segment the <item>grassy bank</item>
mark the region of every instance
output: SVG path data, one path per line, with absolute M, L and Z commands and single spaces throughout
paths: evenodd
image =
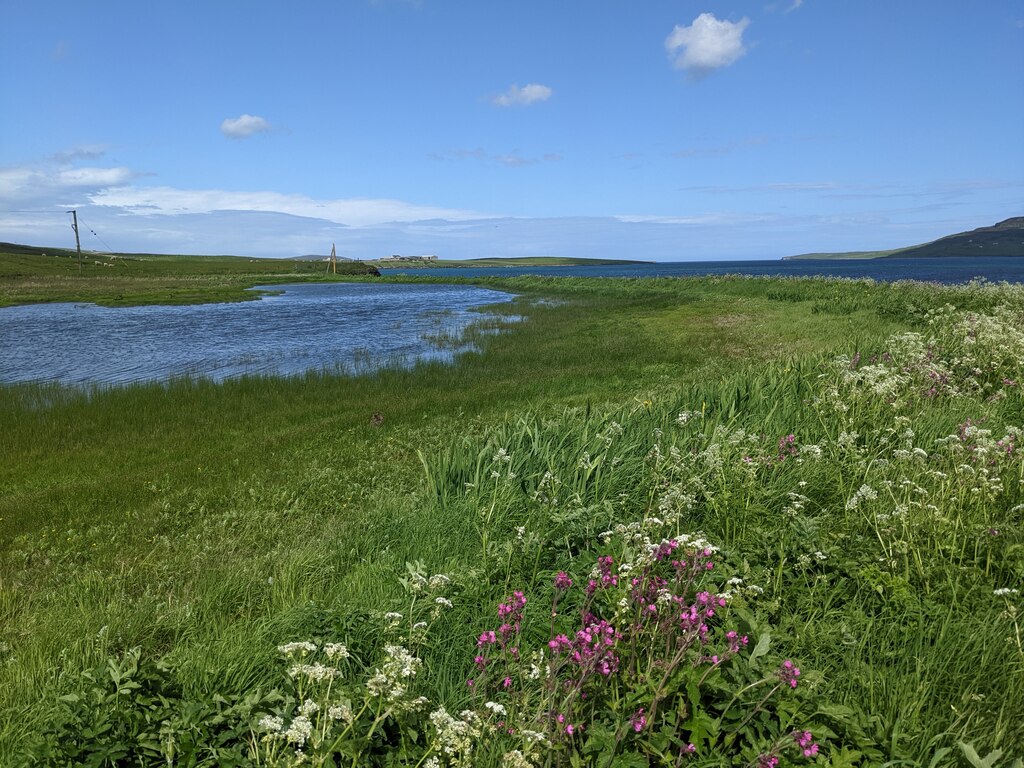
M 254 285 L 315 280 L 322 281 L 372 274 L 372 268 L 357 262 L 338 262 L 338 276 L 326 274 L 326 265 L 322 262 L 281 259 L 255 259 L 231 256 L 192 256 L 141 254 L 84 254 L 80 270 L 77 255 L 72 251 L 0 244 L 0 307 L 18 304 L 61 301 L 92 302 L 105 306 L 120 306 L 150 304 L 188 304 L 252 300 L 257 296 L 249 289 Z
M 1024 363 L 1020 289 L 765 279 L 607 280 L 518 278 L 487 283 L 521 296 L 507 311 L 527 317 L 453 367 L 429 366 L 356 378 L 247 379 L 218 385 L 186 382 L 83 393 L 39 386 L 0 389 L 0 533 L 4 550 L 0 578 L 0 763 L 17 765 L 31 749 L 44 764 L 288 764 L 307 717 L 306 753 L 352 764 L 490 763 L 755 765 L 761 753 L 804 762 L 791 731 L 813 731 L 822 765 L 968 765 L 970 748 L 1005 766 L 1022 739 L 1024 684 L 1016 589 L 1024 575 L 1020 444 Z M 704 631 L 629 619 L 649 587 L 696 606 L 699 592 L 732 593 Z M 614 627 L 614 672 L 548 658 L 532 678 L 530 655 L 563 634 L 571 645 L 599 619 Z M 642 541 L 691 551 L 698 532 L 715 546 L 713 569 L 674 583 Z M 286 675 L 275 646 L 292 641 L 344 642 L 347 653 L 285 649 L 295 661 L 345 672 Z M 803 669 L 797 688 L 779 685 L 786 658 Z M 939 309 L 948 303 L 979 314 L 975 319 Z M 560 570 L 573 586 L 551 587 Z M 492 629 L 508 644 L 482 641 Z M 600 587 L 585 594 L 592 568 Z

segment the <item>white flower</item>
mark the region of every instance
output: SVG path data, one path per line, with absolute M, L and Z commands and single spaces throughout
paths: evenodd
M 332 659 L 336 657 L 341 658 L 350 658 L 349 652 L 344 644 L 338 643 L 326 644 L 323 649 L 328 658 Z
M 1014 595 L 1018 594 L 1018 590 L 1014 588 L 998 588 L 993 591 L 993 594 L 1000 597 Z
M 316 663 L 312 665 L 300 664 L 292 666 L 288 671 L 288 675 L 293 678 L 303 676 L 312 682 L 335 678 L 341 675 L 341 672 L 335 668 Z
M 489 702 L 485 702 L 484 706 L 496 715 L 504 716 L 506 714 L 506 710 L 504 706 L 498 703 L 491 701 L 487 701 Z
M 448 608 L 452 608 L 452 602 L 448 599 L 441 597 L 435 598 L 435 603 L 440 606 L 443 606 Z
M 306 699 L 299 708 L 300 715 L 309 718 L 320 709 L 319 705 L 311 699 Z
M 450 579 L 447 575 L 441 574 L 434 574 L 428 581 L 428 586 L 431 590 L 435 590 L 445 586 L 450 583 Z
M 351 708 L 348 704 L 343 703 L 343 704 L 330 706 L 328 710 L 328 715 L 331 720 L 343 720 L 350 723 L 353 718 L 353 714 Z
M 283 735 L 288 742 L 296 744 L 300 746 L 304 744 L 312 732 L 312 724 L 308 717 L 300 715 L 295 717 L 288 729 Z
M 278 651 L 285 655 L 291 655 L 298 652 L 302 655 L 309 653 L 315 653 L 319 648 L 311 642 L 305 641 L 300 642 L 293 642 L 278 646 Z
M 280 732 L 283 728 L 284 723 L 282 718 L 278 716 L 266 715 L 257 723 L 260 728 L 273 733 Z
M 525 729 L 520 732 L 522 737 L 528 742 L 532 744 L 539 743 L 546 743 L 547 739 L 544 733 Z
M 513 750 L 503 754 L 502 763 L 503 768 L 533 768 L 533 766 L 520 750 Z

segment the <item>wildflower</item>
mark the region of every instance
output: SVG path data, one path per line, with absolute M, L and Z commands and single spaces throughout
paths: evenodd
M 302 746 L 312 733 L 312 724 L 308 717 L 302 715 L 295 717 L 289 727 L 283 734 L 284 738 L 290 743 Z
M 995 589 L 993 592 L 994 595 L 1000 597 L 1014 595 L 1018 594 L 1018 590 L 1014 588 L 1004 588 Z
M 644 729 L 647 724 L 647 720 L 644 714 L 644 708 L 642 707 L 637 710 L 637 712 L 631 717 L 630 724 L 634 732 L 638 733 Z
M 288 675 L 293 678 L 304 677 L 310 682 L 318 682 L 335 678 L 342 674 L 338 669 L 326 666 L 320 663 L 317 663 L 312 665 L 304 664 L 293 665 L 288 671 Z
M 282 731 L 284 726 L 282 718 L 278 716 L 266 715 L 258 722 L 258 727 L 271 733 L 276 733 Z
M 436 590 L 441 588 L 450 583 L 450 577 L 443 574 L 437 574 L 430 577 L 428 584 L 429 589 Z
M 328 710 L 328 717 L 333 720 L 343 720 L 348 723 L 351 723 L 353 719 L 353 713 L 350 706 L 346 702 L 338 705 L 332 705 Z
M 332 643 L 324 646 L 323 651 L 328 657 L 332 659 L 336 657 L 341 658 L 350 658 L 349 652 L 346 646 L 340 643 Z
M 486 645 L 495 643 L 497 640 L 496 634 L 493 630 L 489 630 L 482 633 L 479 638 L 477 644 L 478 647 L 482 647 Z
M 777 768 L 779 761 L 777 756 L 770 754 L 760 754 L 756 764 L 757 768 Z
M 502 760 L 502 764 L 503 768 L 532 768 L 532 765 L 520 750 L 513 750 L 504 754 Z
M 738 653 L 741 647 L 744 647 L 748 645 L 749 639 L 747 635 L 739 636 L 736 631 L 728 631 L 726 635 L 731 653 Z
M 489 701 L 484 704 L 485 708 L 489 709 L 493 714 L 502 716 L 506 714 L 506 710 L 504 706 L 498 703 L 491 701 Z
M 819 745 L 813 742 L 813 734 L 809 731 L 793 731 L 792 736 L 805 757 L 813 757 L 817 755 L 819 750 Z
M 278 650 L 281 654 L 289 656 L 298 653 L 303 656 L 309 653 L 315 653 L 319 648 L 311 642 L 305 641 L 293 642 L 278 646 Z
M 554 586 L 556 590 L 564 591 L 567 590 L 572 586 L 573 582 L 566 572 L 562 571 L 559 571 L 554 580 Z
M 307 699 L 299 706 L 299 711 L 302 716 L 309 718 L 320 709 L 319 705 L 311 699 Z
M 787 683 L 791 689 L 795 689 L 798 683 L 797 679 L 800 675 L 800 669 L 794 665 L 792 661 L 788 659 L 782 663 L 777 672 L 778 677 L 783 683 Z

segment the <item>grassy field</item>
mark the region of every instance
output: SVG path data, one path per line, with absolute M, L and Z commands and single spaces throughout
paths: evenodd
M 1022 426 L 1024 422 L 1024 290 L 1010 286 L 949 287 L 828 280 L 731 278 L 625 280 L 522 278 L 485 281 L 520 297 L 501 311 L 526 317 L 497 337 L 479 329 L 479 350 L 451 367 L 428 365 L 366 376 L 190 382 L 79 392 L 44 385 L 0 387 L 0 765 L 293 765 L 299 758 L 316 765 L 758 765 L 762 764 L 1010 766 L 1024 742 L 1024 668 L 1018 591 L 1024 574 Z M 696 624 L 678 616 L 720 593 L 725 604 Z M 588 638 L 603 631 L 610 643 L 600 650 Z
M 0 244 L 0 307 L 26 303 L 65 301 L 89 301 L 105 306 L 120 306 L 150 304 L 184 304 L 252 300 L 257 295 L 248 289 L 253 285 L 314 280 L 323 281 L 373 273 L 373 269 L 360 263 L 338 262 L 338 275 L 327 275 L 325 263 L 282 259 L 254 259 L 232 256 L 188 256 L 141 254 L 117 254 L 113 256 L 85 253 L 81 272 L 75 251 Z

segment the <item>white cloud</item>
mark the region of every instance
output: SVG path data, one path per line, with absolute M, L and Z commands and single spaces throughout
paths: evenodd
M 788 13 L 796 10 L 802 6 L 804 0 L 793 0 L 792 4 L 789 7 L 786 12 Z
M 90 195 L 92 205 L 119 208 L 128 213 L 171 216 L 224 211 L 278 213 L 299 217 L 314 218 L 354 227 L 371 226 L 387 223 L 443 219 L 456 221 L 482 218 L 482 214 L 469 211 L 415 204 L 393 199 L 363 199 L 359 198 L 320 200 L 300 195 L 288 195 L 272 192 L 238 192 L 219 190 L 190 190 L 167 187 L 142 187 L 125 186 L 99 190 Z
M 59 195 L 66 191 L 76 191 L 80 194 L 86 190 L 126 184 L 141 174 L 124 167 L 104 168 L 96 167 L 41 169 L 22 167 L 17 168 L 0 169 L 0 199 L 12 202 L 27 203 L 54 195 Z
M 676 25 L 665 41 L 665 47 L 676 68 L 686 70 L 695 77 L 703 76 L 714 70 L 730 65 L 743 56 L 747 50 L 743 43 L 742 36 L 750 21 L 745 17 L 738 22 L 720 20 L 710 13 L 702 13 L 688 27 Z
M 230 118 L 226 119 L 221 123 L 220 130 L 226 137 L 237 139 L 246 138 L 255 134 L 268 132 L 271 128 L 269 122 L 263 117 L 246 114 L 244 114 L 236 118 Z
M 529 84 L 522 87 L 513 84 L 508 90 L 492 99 L 492 103 L 499 107 L 523 106 L 548 100 L 553 94 L 552 88 L 539 84 Z

